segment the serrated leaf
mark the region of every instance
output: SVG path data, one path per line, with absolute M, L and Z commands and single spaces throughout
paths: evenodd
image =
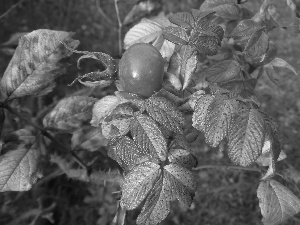
M 189 38 L 186 32 L 183 28 L 178 27 L 174 27 L 170 26 L 163 29 L 163 37 L 169 41 L 175 43 L 173 44 L 183 45 L 187 45 L 188 43 Z
M 200 8 L 201 11 L 209 11 L 213 9 L 215 7 L 226 4 L 236 4 L 236 0 L 205 0 L 202 4 Z
M 222 61 L 206 69 L 203 73 L 208 81 L 214 83 L 225 82 L 237 77 L 240 73 L 241 72 L 241 68 L 238 62 L 234 60 L 224 60 L 226 61 Z
M 92 152 L 95 151 L 99 150 L 102 146 L 107 146 L 108 142 L 108 140 L 104 137 L 102 133 L 101 128 L 95 127 L 85 126 L 80 128 L 74 132 L 71 141 L 71 148 L 74 150 L 82 149 L 87 150 Z
M 179 165 L 184 167 L 190 169 L 197 166 L 197 161 L 196 157 L 191 154 L 190 151 L 183 149 L 171 149 L 169 152 L 168 160 L 173 164 L 179 164 Z
M 120 114 L 118 115 L 111 115 L 105 118 L 101 125 L 103 136 L 108 139 L 111 139 L 116 137 L 125 135 L 129 132 L 130 128 L 130 124 L 133 117 L 129 115 L 124 115 Z
M 145 105 L 144 107 L 145 102 L 144 98 L 136 94 L 131 93 L 123 91 L 116 91 L 115 94 L 121 101 L 127 101 L 131 102 L 138 107 L 141 112 L 143 112 L 145 109 Z
M 146 102 L 145 107 L 146 105 L 146 110 L 153 119 L 171 131 L 175 132 L 176 133 L 182 133 L 185 125 L 185 120 L 183 114 L 174 106 L 172 102 L 163 97 L 152 97 L 146 100 Z
M 1 172 L 0 179 L 0 192 L 9 191 L 26 191 L 30 190 L 32 186 L 41 175 L 39 172 L 38 163 L 38 159 L 40 155 L 40 152 L 38 148 L 38 142 L 35 136 L 27 130 L 23 129 L 14 132 L 4 139 L 4 144 L 1 150 L 0 163 L 0 168 Z
M 0 96 L 2 101 L 22 97 L 28 95 L 44 95 L 51 91 L 55 87 L 54 79 L 61 75 L 66 71 L 64 66 L 58 62 L 61 60 L 73 54 L 60 43 L 63 42 L 71 48 L 77 48 L 79 41 L 71 39 L 72 33 L 61 31 L 56 31 L 41 29 L 42 30 L 37 30 L 21 37 L 19 41 L 19 44 L 0 82 L 0 88 L 1 92 Z
M 149 152 L 149 154 L 153 157 L 157 157 L 160 161 L 165 161 L 167 156 L 167 144 L 162 132 L 158 126 L 153 119 L 152 119 L 148 116 L 141 114 L 142 115 L 137 115 L 134 120 L 131 121 L 130 128 L 131 134 L 133 138 L 140 148 Z
M 190 13 L 186 12 L 179 12 L 174 14 L 169 17 L 170 22 L 179 26 L 185 29 L 192 28 L 194 25 L 194 19 L 192 15 Z
M 169 61 L 174 52 L 175 48 L 175 44 L 167 40 L 164 40 L 164 41 L 161 48 L 159 49 L 161 50 L 159 50 L 163 58 L 167 60 L 168 61 Z
M 257 196 L 259 200 L 259 204 L 263 218 L 262 221 L 265 225 L 278 225 L 300 212 L 300 199 L 289 189 L 278 182 L 274 180 L 268 181 L 261 181 L 257 191 Z
M 139 206 L 144 199 L 145 199 L 149 192 L 152 188 L 156 180 L 160 177 L 161 173 L 160 166 L 152 162 L 144 162 L 133 168 L 125 177 L 124 181 L 122 185 L 122 196 L 120 204 L 122 208 L 127 209 L 125 210 L 130 210 L 134 209 Z
M 269 38 L 267 34 L 263 31 L 262 30 L 258 30 L 251 36 L 246 45 L 244 51 L 245 53 L 255 59 L 256 58 L 262 58 L 261 61 L 263 61 L 265 55 L 268 49 L 269 42 Z
M 217 96 L 211 103 L 208 108 L 207 116 L 205 118 L 205 138 L 207 143 L 214 147 L 217 147 L 220 142 L 221 141 L 226 137 L 229 135 L 229 130 L 237 111 L 238 103 L 236 100 L 232 99 L 227 99 L 226 97 L 222 96 Z
M 200 90 L 198 91 L 193 93 L 189 98 L 189 104 L 192 109 L 195 110 L 195 108 L 197 101 L 201 96 L 205 95 L 205 91 L 204 90 Z
M 159 24 L 149 21 L 151 20 L 147 20 L 139 23 L 132 27 L 126 34 L 124 38 L 124 45 L 125 49 L 127 49 L 132 45 L 136 43 L 153 43 L 162 37 L 162 28 Z M 157 49 L 160 50 L 160 48 Z M 157 47 L 159 46 L 154 46 Z
M 217 49 L 219 45 L 220 41 L 220 39 L 214 36 L 210 36 L 206 34 L 201 34 L 201 31 L 193 30 L 191 36 L 189 40 L 189 45 L 196 49 L 200 54 L 211 55 L 213 55 L 217 54 Z
M 132 139 L 126 136 L 123 136 L 115 139 L 110 145 L 108 156 L 118 162 L 118 164 L 122 167 L 125 172 L 127 172 L 133 169 L 133 167 L 149 159 L 147 152 L 140 148 L 139 147 Z
M 73 132 L 77 129 L 81 127 L 85 124 L 89 123 L 92 117 L 92 112 L 94 104 L 97 100 L 97 99 L 91 97 L 79 96 L 68 97 L 63 99 L 59 101 L 55 107 L 44 117 L 43 121 L 43 125 L 47 128 L 57 129 L 64 132 Z
M 248 111 L 240 112 L 233 122 L 232 126 L 231 126 L 229 135 L 228 140 L 228 154 L 231 161 L 238 165 L 245 166 L 251 165 L 258 158 L 261 153 L 265 137 L 265 124 L 263 118 L 259 112 L 255 109 L 251 109 Z
M 90 122 L 92 126 L 98 127 L 99 126 L 102 121 L 103 123 L 104 118 L 112 112 L 122 101 L 117 97 L 112 95 L 108 95 L 97 101 L 94 105 L 93 109 L 93 113 L 91 122 Z
M 182 90 L 184 90 L 187 88 L 191 81 L 195 71 L 197 67 L 198 60 L 196 51 L 192 51 L 191 53 L 187 54 L 185 54 L 182 61 L 181 72 L 182 81 L 183 85 Z M 191 46 L 185 46 L 188 48 Z
M 217 13 L 215 14 L 223 18 L 234 20 L 239 18 L 240 11 L 238 7 L 234 4 L 236 4 L 236 0 L 207 0 L 201 5 L 200 10 L 203 11 L 213 11 Z
M 163 175 L 157 180 L 147 198 L 144 206 L 140 214 L 137 219 L 137 224 L 148 224 L 155 225 L 162 221 L 168 214 L 170 210 L 170 201 L 178 199 L 181 204 L 186 207 L 189 207 L 192 202 L 192 198 L 196 189 L 196 184 L 192 172 L 178 165 L 174 164 L 170 164 L 164 167 Z
M 275 58 L 269 63 L 276 67 L 286 68 L 292 71 L 295 75 L 299 75 L 293 67 L 288 63 L 284 60 L 280 58 Z
M 215 97 L 214 95 L 201 95 L 197 101 L 195 107 L 192 119 L 193 123 L 193 127 L 200 131 L 204 131 L 205 129 L 205 123 L 206 119 L 205 119 L 208 112 L 209 105 L 211 104 Z
M 239 22 L 239 23 L 234 29 L 229 36 L 230 37 L 249 37 L 254 33 L 259 30 L 263 28 L 260 24 L 251 19 L 246 19 Z

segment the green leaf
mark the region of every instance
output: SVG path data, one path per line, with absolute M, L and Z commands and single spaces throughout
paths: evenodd
M 238 62 L 234 60 L 224 60 L 226 61 L 222 61 L 206 69 L 203 73 L 205 76 L 208 82 L 217 83 L 221 82 L 225 82 L 237 77 L 241 72 L 241 68 Z
M 231 161 L 238 165 L 245 166 L 251 165 L 260 156 L 264 142 L 265 136 L 265 124 L 263 118 L 259 112 L 255 109 L 251 109 L 248 111 L 245 110 L 238 113 L 238 115 L 233 122 L 230 131 L 228 139 L 228 154 Z
M 286 68 L 292 71 L 295 75 L 299 75 L 293 67 L 288 63 L 284 60 L 280 58 L 275 58 L 269 63 L 276 67 L 285 68 Z
M 63 42 L 72 49 L 78 47 L 79 41 L 71 39 L 72 33 L 61 31 L 56 31 L 41 29 L 42 30 L 37 30 L 21 37 L 19 41 L 19 44 L 0 82 L 0 101 L 15 99 L 13 98 L 19 98 L 28 95 L 44 95 L 50 92 L 55 87 L 54 79 L 66 72 L 66 66 L 60 63 L 61 60 L 73 54 L 60 43 Z
M 1 150 L 0 161 L 0 192 L 9 191 L 26 191 L 30 190 L 32 186 L 41 176 L 38 166 L 38 161 L 40 154 L 39 147 L 39 143 L 37 139 L 30 131 L 25 129 L 21 129 L 10 134 L 4 138 L 4 142 L 3 146 Z
M 55 107 L 45 116 L 43 120 L 43 124 L 46 128 L 57 129 L 63 132 L 73 132 L 77 129 L 90 122 L 92 118 L 92 112 L 94 104 L 97 100 L 96 98 L 81 96 L 74 96 L 68 97 L 63 99 L 59 101 Z
M 200 10 L 203 11 L 212 11 L 216 12 L 216 15 L 220 16 L 220 17 L 228 19 L 233 20 L 239 19 L 240 15 L 240 7 L 239 9 L 236 5 L 236 0 L 207 0 L 201 5 Z
M 118 164 L 122 167 L 125 172 L 127 172 L 133 169 L 133 167 L 147 160 L 148 160 L 148 156 L 147 152 L 140 148 L 139 147 L 132 139 L 126 136 L 122 136 L 122 137 L 117 138 L 110 143 L 109 149 L 108 156 L 118 162 Z
M 193 127 L 200 131 L 204 131 L 205 129 L 206 116 L 208 112 L 209 106 L 211 104 L 215 97 L 214 95 L 201 95 L 197 101 L 195 107 L 192 119 L 193 123 Z
M 190 151 L 183 149 L 171 149 L 169 152 L 168 160 L 173 164 L 177 164 L 183 167 L 190 169 L 197 166 L 197 161 L 196 157 L 191 154 Z
M 174 27 L 170 26 L 163 29 L 163 37 L 169 41 L 175 43 L 173 44 L 183 45 L 187 45 L 188 43 L 189 38 L 186 32 L 183 28 L 178 27 Z
M 279 79 L 276 77 L 277 73 L 274 68 L 272 64 L 270 63 L 268 64 L 263 66 L 264 71 L 272 82 L 278 86 L 279 86 Z
M 116 91 L 115 94 L 121 101 L 128 101 L 132 103 L 138 107 L 141 112 L 143 112 L 145 109 L 145 105 L 144 107 L 145 99 L 140 96 L 136 94 L 131 93 L 123 91 Z
M 289 189 L 278 182 L 274 180 L 268 181 L 261 181 L 257 191 L 257 196 L 259 200 L 259 204 L 263 218 L 262 221 L 265 225 L 278 225 L 300 212 L 300 199 Z
M 182 57 L 181 66 L 180 77 L 182 81 L 183 85 L 182 90 L 184 90 L 187 88 L 191 81 L 195 71 L 196 70 L 198 61 L 197 56 L 197 52 L 193 50 L 190 46 L 183 46 L 182 49 L 184 51 L 181 51 L 181 59 Z
M 174 14 L 169 17 L 170 22 L 179 26 L 185 29 L 192 28 L 194 25 L 194 19 L 192 15 L 190 13 L 186 12 L 179 12 Z
M 193 93 L 189 98 L 189 104 L 192 109 L 195 110 L 195 108 L 197 101 L 201 96 L 205 95 L 205 91 L 204 90 L 200 90 L 198 91 Z
M 122 195 L 120 204 L 123 209 L 130 210 L 137 208 L 141 203 L 147 196 L 149 192 L 152 188 L 154 184 L 161 175 L 161 171 L 159 165 L 152 162 L 144 162 L 133 168 L 125 177 L 124 181 L 122 185 Z
M 251 19 L 247 19 L 239 22 L 239 23 L 234 29 L 229 36 L 230 37 L 248 37 L 252 36 L 255 32 L 263 28 L 260 24 L 256 22 Z
M 172 102 L 163 97 L 152 97 L 146 100 L 146 110 L 153 119 L 171 131 L 172 131 L 176 133 L 182 133 L 185 125 L 185 120 L 183 114 L 174 106 Z
M 149 152 L 149 154 L 153 157 L 157 157 L 160 161 L 165 161 L 167 156 L 167 144 L 162 132 L 158 126 L 153 119 L 152 119 L 148 116 L 141 114 L 136 116 L 134 120 L 131 121 L 130 128 L 131 134 L 133 138 L 140 148 Z
M 96 151 L 100 149 L 104 146 L 107 146 L 108 142 L 108 140 L 103 136 L 101 128 L 88 126 L 85 126 L 80 128 L 74 132 L 71 141 L 71 148 L 74 150 L 82 149 L 87 150 L 92 152 Z
M 228 99 L 223 96 L 216 96 L 209 106 L 207 112 L 205 119 L 205 138 L 207 143 L 216 148 L 222 140 L 229 135 L 229 129 L 232 123 L 236 113 L 238 105 L 237 101 L 233 99 Z
M 268 49 L 269 43 L 269 38 L 267 34 L 263 31 L 262 30 L 258 30 L 251 36 L 246 45 L 244 51 L 245 53 L 255 59 L 256 58 L 261 58 L 261 61 L 263 61 L 266 53 Z

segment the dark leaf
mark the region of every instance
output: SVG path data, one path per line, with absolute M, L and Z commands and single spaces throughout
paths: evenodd
M 250 165 L 257 160 L 261 153 L 265 138 L 265 126 L 264 119 L 258 111 L 254 109 L 240 111 L 237 116 L 233 122 L 231 127 L 228 139 L 228 154 L 230 159 L 237 165 L 246 166 Z
M 137 116 L 136 116 L 134 120 L 132 120 L 130 127 L 131 134 L 133 138 L 140 148 L 148 152 L 149 152 L 150 156 L 155 157 L 161 161 L 165 161 L 167 156 L 167 144 L 162 132 L 158 126 L 155 121 L 148 116 L 142 114 Z
M 58 103 L 43 119 L 43 125 L 47 128 L 57 129 L 63 132 L 73 132 L 84 125 L 89 123 L 92 118 L 92 112 L 94 104 L 97 100 L 96 98 L 81 96 L 71 96 L 73 97 L 68 97 L 61 100 Z
M 183 114 L 174 106 L 172 102 L 171 102 L 165 98 L 161 97 L 152 97 L 146 100 L 146 110 L 153 119 L 171 131 L 175 132 L 176 133 L 182 133 L 185 125 L 185 120 Z
M 179 164 L 179 165 L 184 167 L 190 169 L 197 166 L 197 161 L 196 157 L 191 154 L 190 151 L 188 151 L 184 149 L 171 149 L 168 157 L 169 161 L 173 164 Z
M 103 136 L 108 139 L 111 139 L 120 136 L 125 135 L 129 132 L 130 128 L 130 124 L 134 116 L 130 115 L 123 114 L 119 113 L 121 114 L 113 114 L 106 117 L 105 118 L 101 125 Z
M 174 14 L 169 17 L 170 22 L 179 26 L 185 29 L 192 28 L 194 25 L 194 21 L 193 17 L 190 13 L 186 12 L 179 12 Z
M 19 43 L 14 55 L 9 64 L 0 82 L 0 89 L 1 93 L 0 96 L 2 101 L 22 97 L 28 95 L 44 95 L 51 91 L 55 85 L 54 79 L 64 73 L 66 67 L 59 63 L 61 59 L 68 57 L 73 53 L 60 43 L 63 42 L 71 48 L 76 48 L 80 42 L 72 39 L 71 40 L 72 33 L 60 31 L 42 30 L 36 30 L 20 38 Z
M 267 34 L 263 31 L 262 30 L 258 30 L 251 36 L 246 45 L 244 51 L 245 53 L 253 58 L 262 58 L 262 61 L 261 59 L 262 62 L 268 49 L 269 43 L 269 38 Z
M 107 146 L 108 142 L 108 140 L 104 137 L 102 133 L 101 128 L 88 126 L 85 126 L 80 128 L 74 132 L 71 141 L 71 147 L 73 150 L 77 150 L 82 149 L 90 151 L 95 151 L 99 150 L 102 146 Z
M 200 10 L 203 11 L 213 11 L 217 13 L 215 14 L 223 18 L 234 20 L 239 19 L 240 15 L 240 8 L 236 6 L 236 0 L 207 0 L 201 5 Z

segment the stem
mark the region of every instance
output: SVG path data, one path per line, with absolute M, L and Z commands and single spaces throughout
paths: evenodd
M 99 13 L 107 22 L 113 26 L 115 26 L 115 25 L 111 19 L 105 14 L 100 5 L 100 1 L 102 0 L 96 0 L 96 6 Z
M 3 104 L 2 107 L 6 109 L 13 114 L 24 121 L 32 126 L 36 129 L 40 131 L 42 135 L 43 135 L 46 137 L 61 148 L 63 150 L 72 155 L 72 156 L 77 163 L 83 168 L 88 171 L 88 168 L 81 160 L 77 155 L 77 154 L 72 151 L 62 144 L 57 140 L 49 133 L 42 127 L 36 124 L 30 120 L 24 117 L 19 113 L 17 112 L 7 104 Z
M 0 16 L 0 21 L 2 19 L 10 13 L 13 9 L 22 4 L 25 0 L 20 0 L 20 1 L 10 7 L 6 12 L 1 15 Z
M 119 52 L 119 56 L 123 55 L 122 54 L 122 23 L 120 17 L 118 5 L 118 1 L 120 0 L 114 0 L 115 8 L 117 16 L 119 29 L 118 30 L 118 36 Z
M 257 172 L 261 173 L 262 172 L 259 168 L 249 167 L 236 166 L 224 165 L 201 165 L 203 166 L 199 166 L 196 168 L 192 170 L 210 169 L 226 169 L 231 170 L 229 169 L 235 170 L 239 170 L 248 171 Z

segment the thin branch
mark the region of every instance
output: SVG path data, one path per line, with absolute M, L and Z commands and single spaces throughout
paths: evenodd
M 71 154 L 75 161 L 83 168 L 88 171 L 88 168 L 77 155 L 77 154 L 66 147 L 57 140 L 49 133 L 42 127 L 41 127 L 30 120 L 26 118 L 22 115 L 6 104 L 5 104 L 1 106 L 6 109 L 13 114 L 24 121 L 32 126 L 36 129 L 40 131 L 42 135 L 43 135 L 46 137 L 61 148 L 61 149 L 70 154 Z
M 100 5 L 100 1 L 102 0 L 96 0 L 96 6 L 99 13 L 103 18 L 104 19 L 110 24 L 114 26 L 115 26 L 115 25 L 111 19 L 105 14 Z
M 230 169 L 234 170 L 238 170 L 249 171 L 257 172 L 261 173 L 262 172 L 259 168 L 249 167 L 235 166 L 225 165 L 221 165 L 215 164 L 217 165 L 205 165 L 199 166 L 196 168 L 192 170 L 210 169 L 226 169 L 230 170 Z
M 1 15 L 0 16 L 0 20 L 4 18 L 6 16 L 14 9 L 23 3 L 25 0 L 20 0 L 20 1 L 13 5 L 5 12 Z
M 118 30 L 118 36 L 119 50 L 119 54 L 121 57 L 122 53 L 122 23 L 120 17 L 118 5 L 118 1 L 120 0 L 114 0 L 115 8 L 117 16 L 119 29 Z

